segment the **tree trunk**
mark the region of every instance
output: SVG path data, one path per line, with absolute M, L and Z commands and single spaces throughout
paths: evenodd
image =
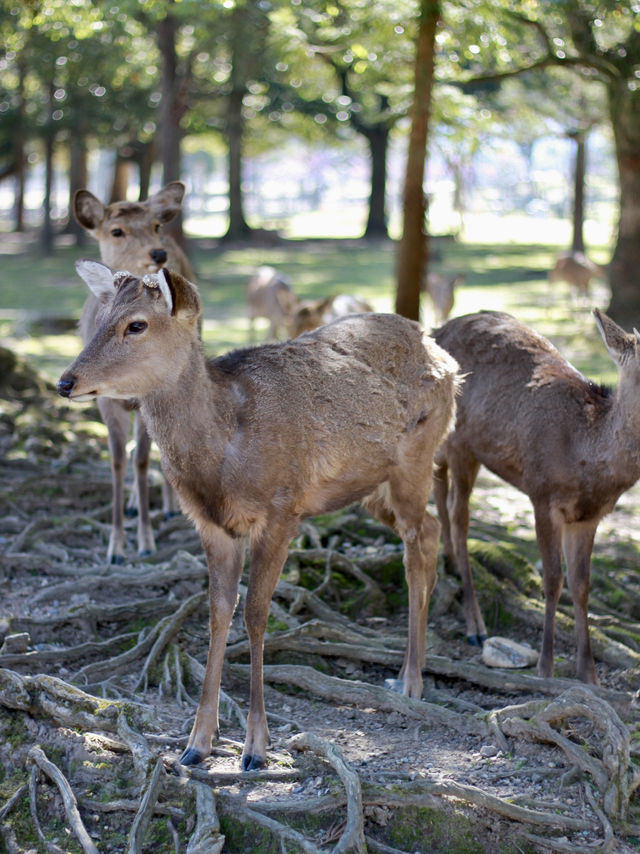
M 150 187 L 151 173 L 155 154 L 153 142 L 150 142 L 143 145 L 141 153 L 138 160 L 139 174 L 139 200 L 143 201 L 148 198 Z
M 586 161 L 586 145 L 584 133 L 577 132 L 571 135 L 576 144 L 576 150 L 574 166 L 574 185 L 572 253 L 584 253 L 585 249 L 584 242 L 584 196 Z
M 612 296 L 608 312 L 613 319 L 628 329 L 640 323 L 640 281 L 637 274 L 640 266 L 640 91 L 628 88 L 626 79 L 619 79 L 609 85 L 610 114 L 613 128 L 620 183 L 620 213 L 617 242 L 610 265 L 609 274 Z
M 423 186 L 434 68 L 435 38 L 440 9 L 440 0 L 420 0 L 420 14 L 416 44 L 414 96 L 413 100 L 403 199 L 403 233 L 398 247 L 396 312 L 412 319 L 420 320 L 420 284 L 425 273 L 426 248 L 425 205 Z
M 182 81 L 178 73 L 178 63 L 176 51 L 176 36 L 178 28 L 177 19 L 170 15 L 158 22 L 157 31 L 158 46 L 162 59 L 160 118 L 159 126 L 160 130 L 157 139 L 163 171 L 163 183 L 181 179 L 181 134 L 180 121 L 187 107 L 181 95 Z M 182 224 L 182 211 L 164 228 L 185 248 L 185 240 Z
M 388 127 L 380 125 L 370 129 L 366 135 L 369 145 L 371 164 L 370 193 L 368 218 L 364 236 L 368 238 L 388 237 L 388 231 L 385 202 L 386 198 L 386 166 L 389 135 Z
M 228 100 L 226 130 L 228 150 L 229 214 L 229 224 L 224 239 L 241 239 L 251 234 L 251 229 L 245 219 L 243 208 L 242 179 L 242 145 L 244 126 L 242 111 L 242 103 L 244 95 L 244 88 L 234 88 L 230 94 Z
M 116 152 L 111 190 L 109 201 L 110 204 L 119 201 L 126 200 L 128 191 L 129 179 L 129 161 L 118 152 Z
M 44 132 L 45 160 L 45 174 L 43 208 L 43 219 L 40 238 L 40 244 L 43 255 L 52 255 L 54 251 L 54 242 L 53 227 L 51 217 L 51 194 L 53 179 L 53 159 L 55 140 L 55 130 L 52 116 L 53 110 L 55 85 L 52 80 L 49 87 L 47 123 Z
M 26 63 L 23 54 L 20 54 L 18 62 L 17 125 L 14 136 L 15 167 L 16 165 L 15 175 L 16 187 L 14 203 L 14 230 L 21 233 L 24 229 L 24 207 L 26 172 L 25 141 L 25 121 L 26 101 L 24 93 L 26 73 Z
M 69 148 L 70 165 L 69 170 L 69 212 L 68 223 L 66 231 L 74 235 L 77 247 L 84 247 L 87 243 L 87 235 L 85 229 L 78 223 L 73 215 L 73 198 L 76 191 L 87 187 L 88 172 L 87 167 L 87 151 L 86 136 L 78 131 L 74 131 L 70 137 Z

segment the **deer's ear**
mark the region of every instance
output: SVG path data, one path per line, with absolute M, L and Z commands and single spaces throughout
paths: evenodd
M 116 291 L 113 270 L 100 262 L 88 259 L 77 260 L 75 266 L 78 273 L 93 293 L 103 304 L 114 298 Z
M 82 189 L 77 191 L 74 195 L 72 209 L 77 220 L 86 230 L 93 231 L 98 227 L 104 218 L 105 214 L 105 207 L 93 194 L 86 190 Z
M 159 191 L 147 199 L 146 203 L 156 218 L 162 223 L 167 223 L 177 215 L 181 208 L 182 201 L 185 191 L 185 184 L 180 181 L 174 181 L 169 183 Z
M 167 302 L 171 314 L 182 320 L 194 320 L 200 316 L 202 308 L 198 290 L 196 286 L 177 273 L 162 268 L 156 275 L 162 281 L 161 290 L 164 295 L 164 286 L 169 290 L 171 301 L 171 305 Z
M 634 355 L 637 341 L 636 335 L 631 335 L 627 333 L 606 315 L 595 308 L 593 312 L 595 318 L 596 324 L 611 357 L 618 365 L 622 365 L 629 358 Z

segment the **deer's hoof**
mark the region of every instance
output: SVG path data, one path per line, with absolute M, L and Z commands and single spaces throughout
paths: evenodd
M 113 565 L 123 565 L 125 561 L 123 555 L 117 554 L 115 554 L 110 557 L 109 563 Z
M 204 758 L 202 754 L 196 749 L 187 747 L 180 756 L 179 763 L 186 766 L 192 765 L 196 765 L 202 762 Z
M 485 640 L 487 639 L 487 634 L 478 634 L 474 635 L 467 635 L 467 642 L 472 646 L 482 648 Z
M 243 772 L 258 770 L 264 766 L 265 760 L 263 756 L 246 754 L 242 758 L 241 768 Z
M 145 550 L 141 550 L 138 554 L 138 556 L 142 558 L 151 556 L 154 553 L 149 549 L 143 549 Z

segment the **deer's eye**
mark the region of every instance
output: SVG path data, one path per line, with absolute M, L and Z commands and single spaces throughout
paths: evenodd
M 124 231 L 120 228 L 116 227 L 111 230 L 111 235 L 115 237 L 120 237 L 124 236 Z
M 132 321 L 127 327 L 125 333 L 127 335 L 135 335 L 140 334 L 146 330 L 148 325 L 146 321 Z

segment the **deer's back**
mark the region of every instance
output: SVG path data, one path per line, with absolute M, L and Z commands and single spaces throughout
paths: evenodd
M 250 472 L 250 492 L 261 501 L 270 500 L 275 488 L 283 490 L 281 501 L 291 501 L 301 515 L 360 499 L 388 477 L 390 469 L 398 463 L 405 444 L 422 431 L 430 430 L 439 443 L 451 421 L 457 377 L 455 362 L 420 330 L 420 326 L 395 315 L 358 315 L 347 317 L 291 341 L 232 352 L 209 363 L 209 372 L 216 388 L 225 387 L 228 400 L 232 400 L 236 429 L 232 430 L 224 452 L 222 492 L 229 496 L 245 488 L 245 480 Z
M 457 360 L 465 380 L 459 401 L 455 435 L 448 441 L 452 454 L 456 447 L 467 449 L 482 464 L 532 497 L 553 493 L 584 494 L 583 473 L 588 471 L 587 479 L 592 479 L 593 467 L 599 465 L 594 450 L 599 429 L 610 410 L 612 399 L 610 393 L 589 381 L 567 362 L 550 342 L 509 315 L 496 312 L 481 312 L 452 320 L 434 333 L 435 340 Z

